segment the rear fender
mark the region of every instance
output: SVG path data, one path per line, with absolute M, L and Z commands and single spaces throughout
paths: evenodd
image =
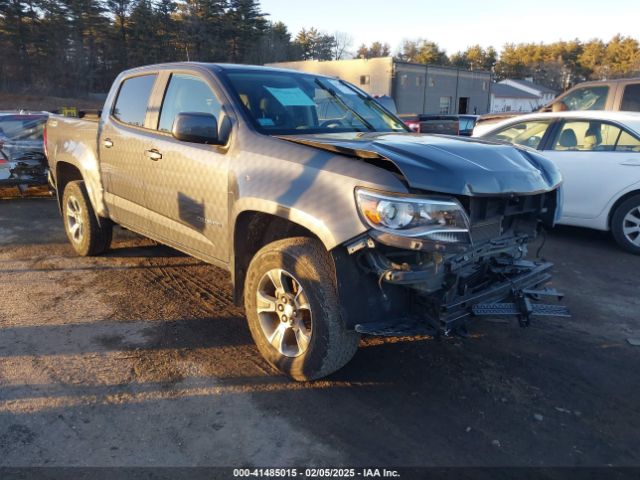
M 47 149 L 49 154 L 51 170 L 56 172 L 55 176 L 56 190 L 59 197 L 63 194 L 60 187 L 64 188 L 58 173 L 64 170 L 65 166 L 71 166 L 78 170 L 83 180 L 96 215 L 107 218 L 108 212 L 103 197 L 103 187 L 99 167 L 97 151 L 97 123 L 70 118 L 51 117 L 47 125 L 48 144 Z

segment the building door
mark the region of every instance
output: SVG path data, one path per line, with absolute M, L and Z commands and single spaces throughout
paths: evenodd
M 469 97 L 460 97 L 459 99 L 458 114 L 467 114 L 468 112 Z

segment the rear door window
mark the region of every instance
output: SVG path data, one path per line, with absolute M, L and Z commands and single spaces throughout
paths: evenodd
M 119 120 L 130 125 L 142 127 L 144 124 L 150 96 L 155 82 L 156 74 L 133 77 L 123 81 L 113 111 L 113 116 Z
M 624 111 L 636 111 L 640 112 L 640 83 L 625 86 L 621 105 L 620 109 Z
M 613 151 L 621 132 L 619 127 L 606 123 L 598 121 L 591 121 L 581 120 L 564 122 L 560 131 L 553 145 L 553 150 L 560 151 Z

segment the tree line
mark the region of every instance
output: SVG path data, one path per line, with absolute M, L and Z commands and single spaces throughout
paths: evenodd
M 496 80 L 511 78 L 519 79 L 531 77 L 535 82 L 556 90 L 561 91 L 581 81 L 619 78 L 640 75 L 640 43 L 634 38 L 617 35 L 607 42 L 596 38 L 585 42 L 578 40 L 553 42 L 548 44 L 536 43 L 505 44 L 499 53 L 494 47 L 483 48 L 478 44 L 449 56 L 437 43 L 423 39 L 404 41 L 395 56 L 398 60 L 412 62 L 453 66 L 467 69 L 492 71 Z M 370 46 L 361 45 L 356 53 L 361 58 L 370 58 L 387 55 L 391 52 L 389 45 L 374 41 Z
M 640 50 L 637 39 L 617 36 L 607 42 L 601 40 L 558 42 L 550 44 L 506 44 L 499 53 L 493 48 L 474 47 L 449 55 L 435 42 L 422 39 L 404 41 L 395 53 L 387 43 L 377 42 L 351 50 L 353 41 L 349 34 L 342 32 L 326 33 L 312 27 L 293 34 L 284 23 L 272 20 L 261 8 L 258 0 L 0 0 L 0 89 L 20 92 L 33 91 L 61 95 L 76 95 L 91 92 L 105 92 L 117 74 L 127 68 L 151 63 L 186 60 L 261 64 L 271 62 L 315 59 L 370 58 L 393 55 L 401 61 L 447 65 L 493 71 L 497 79 L 532 77 L 535 81 L 559 90 L 586 79 L 625 76 L 640 73 Z
M 117 74 L 126 68 L 152 63 L 176 61 L 201 61 L 263 64 L 269 62 L 313 58 L 340 58 L 346 53 L 340 34 L 328 35 L 313 29 L 303 30 L 294 38 L 283 22 L 271 22 L 256 0 L 0 0 L 0 86 L 3 90 L 36 91 L 66 95 L 106 91 Z

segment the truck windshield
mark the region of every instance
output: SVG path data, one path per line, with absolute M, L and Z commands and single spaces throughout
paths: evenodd
M 408 131 L 403 123 L 398 119 L 384 110 L 375 100 L 346 83 L 336 79 L 292 72 L 225 71 L 223 74 L 258 130 L 265 134 L 281 135 L 309 133 L 365 132 L 373 131 L 379 132 Z

